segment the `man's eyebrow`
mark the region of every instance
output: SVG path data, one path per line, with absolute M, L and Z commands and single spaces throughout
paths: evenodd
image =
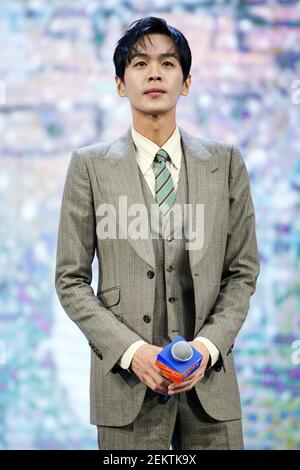
M 177 53 L 173 52 L 167 52 L 159 55 L 159 57 L 163 58 L 164 57 L 172 57 L 178 59 L 178 57 Z M 137 52 L 132 54 L 131 59 L 132 60 L 136 57 L 145 57 L 149 58 L 150 57 L 149 54 L 141 52 Z

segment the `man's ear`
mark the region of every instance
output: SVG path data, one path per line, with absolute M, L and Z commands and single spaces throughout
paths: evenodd
M 191 77 L 192 77 L 190 73 L 186 80 L 183 81 L 182 92 L 181 94 L 184 96 L 187 96 L 189 92 L 189 90 L 191 86 Z
M 117 92 L 120 97 L 122 97 L 126 96 L 125 85 L 122 81 L 120 77 L 116 76 L 115 75 L 115 80 L 117 87 Z

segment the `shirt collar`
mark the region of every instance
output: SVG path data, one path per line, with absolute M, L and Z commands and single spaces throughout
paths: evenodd
M 180 140 L 181 138 L 178 126 L 177 124 L 174 131 L 167 141 L 160 147 L 152 141 L 141 134 L 134 129 L 133 125 L 131 125 L 131 132 L 132 136 L 137 152 L 137 160 L 140 166 L 143 173 L 145 173 L 151 166 L 153 162 L 155 156 L 157 152 L 160 148 L 164 149 L 169 155 L 173 164 L 174 164 L 177 169 L 180 169 L 181 151 L 181 144 Z

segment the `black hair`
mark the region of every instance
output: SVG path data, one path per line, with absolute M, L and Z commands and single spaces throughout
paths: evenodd
M 192 61 L 191 51 L 188 42 L 182 33 L 175 28 L 167 24 L 167 23 L 164 19 L 155 17 L 145 17 L 131 23 L 130 27 L 119 40 L 115 49 L 113 57 L 113 60 L 115 67 L 116 74 L 124 84 L 125 66 L 131 62 L 133 53 L 136 52 L 136 44 L 140 45 L 144 48 L 145 46 L 144 37 L 153 34 L 162 34 L 168 36 L 173 40 L 174 48 L 181 66 L 183 75 L 183 82 L 187 79 L 189 75 Z

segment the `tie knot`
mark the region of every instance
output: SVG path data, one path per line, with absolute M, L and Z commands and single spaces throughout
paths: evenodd
M 155 160 L 159 162 L 160 163 L 164 162 L 165 163 L 169 157 L 169 155 L 165 150 L 161 149 L 159 149 L 159 150 L 155 156 Z

